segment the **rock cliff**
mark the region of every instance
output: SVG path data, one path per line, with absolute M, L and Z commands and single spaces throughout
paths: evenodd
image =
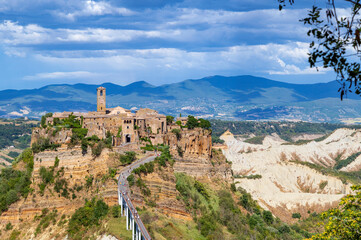
M 350 193 L 350 183 L 335 176 L 326 175 L 301 163 L 311 163 L 326 168 L 331 168 L 338 162 L 349 157 L 351 155 L 361 151 L 361 134 L 360 130 L 340 129 L 321 141 L 311 141 L 305 144 L 295 145 L 285 144 L 285 141 L 273 136 L 268 136 L 263 140 L 263 144 L 250 144 L 236 138 L 230 133 L 226 133 L 221 137 L 226 143 L 227 147 L 223 151 L 228 160 L 232 162 L 232 169 L 235 175 L 239 175 L 240 178 L 234 179 L 237 185 L 247 190 L 265 208 L 270 210 L 284 221 L 292 221 L 291 213 L 300 212 L 304 218 L 314 211 L 318 212 L 326 210 L 335 205 L 345 194 Z M 354 166 L 358 166 L 356 159 Z M 356 167 L 352 169 L 360 169 Z

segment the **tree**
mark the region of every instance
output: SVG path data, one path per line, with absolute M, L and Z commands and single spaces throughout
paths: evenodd
M 174 117 L 169 115 L 170 116 L 166 116 L 166 121 L 168 125 L 172 124 L 174 120 Z
M 338 14 L 337 8 L 335 0 L 327 0 L 327 8 L 323 9 L 315 4 L 309 12 L 308 16 L 300 21 L 311 28 L 307 34 L 313 38 L 309 46 L 310 48 L 309 58 L 310 68 L 315 67 L 318 71 L 318 67 L 329 68 L 333 69 L 337 76 L 337 81 L 341 84 L 339 89 L 341 100 L 351 91 L 359 95 L 361 94 L 361 88 L 360 84 L 361 80 L 361 66 L 360 62 L 361 56 L 361 39 L 360 35 L 361 29 L 361 19 L 359 13 L 361 9 L 361 0 L 343 0 L 350 5 L 350 9 L 349 13 Z M 278 0 L 279 4 L 279 9 L 282 10 L 288 2 L 291 6 L 295 0 Z
M 209 121 L 201 118 L 200 120 L 199 118 L 199 126 L 204 129 L 210 129 L 211 127 L 211 125 Z
M 194 129 L 195 127 L 199 127 L 199 123 L 197 119 L 193 116 L 189 115 L 187 121 L 186 127 L 189 129 Z
M 341 199 L 340 203 L 338 208 L 332 209 L 326 212 L 321 214 L 321 218 L 328 220 L 324 228 L 324 232 L 313 236 L 310 238 L 315 240 L 328 239 L 344 239 L 348 240 L 355 239 L 361 239 L 361 186 L 352 186 L 351 188 L 354 192 L 354 194 L 350 194 Z

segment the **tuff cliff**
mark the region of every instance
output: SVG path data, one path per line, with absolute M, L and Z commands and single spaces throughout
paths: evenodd
M 22 233 L 22 237 L 33 238 L 38 224 L 34 219 L 42 214 L 43 209 L 57 210 L 58 216 L 66 215 L 65 219 L 69 219 L 76 209 L 83 206 L 85 199 L 90 199 L 95 196 L 103 199 L 109 206 L 116 205 L 118 200 L 116 174 L 114 178 L 109 176 L 109 169 L 114 168 L 118 173 L 123 168 L 116 154 L 128 151 L 135 151 L 140 159 L 149 153 L 138 148 L 142 145 L 133 144 L 122 147 L 105 148 L 97 158 L 92 153 L 90 146 L 85 154 L 79 145 L 71 146 L 64 143 L 69 143 L 73 132 L 69 128 L 58 131 L 37 128 L 33 130 L 32 143 L 36 143 L 40 138 L 48 138 L 50 143 L 62 145 L 55 150 L 47 150 L 34 154 L 34 164 L 31 187 L 33 191 L 26 199 L 22 199 L 11 205 L 7 211 L 1 214 L 0 222 L 3 227 L 9 222 L 16 227 L 27 228 Z M 163 169 L 142 177 L 152 193 L 151 199 L 145 199 L 139 189 L 134 187 L 132 196 L 135 206 L 140 207 L 147 206 L 146 201 L 155 201 L 157 211 L 173 218 L 188 221 L 192 219 L 185 207 L 183 202 L 178 199 L 178 194 L 175 184 L 174 172 L 182 172 L 201 178 L 219 178 L 226 181 L 231 180 L 231 170 L 223 155 L 218 151 L 212 151 L 210 131 L 198 129 L 182 131 L 180 140 L 170 131 L 164 139 L 166 144 L 170 144 L 170 149 L 175 158 L 173 167 Z M 58 235 L 65 236 L 66 232 L 63 226 L 55 226 L 46 232 L 37 235 L 37 239 L 49 239 Z M 52 170 L 55 177 L 54 181 L 41 190 L 43 181 L 40 175 L 41 168 Z M 63 194 L 63 190 L 56 192 L 55 188 L 56 182 L 64 180 L 68 194 Z M 184 149 L 184 155 L 179 156 L 177 145 Z M 88 184 L 90 178 L 94 179 Z M 21 169 L 21 164 L 17 167 Z
M 220 154 L 218 150 L 212 149 L 212 144 L 211 131 L 205 129 L 198 128 L 194 129 L 181 129 L 178 134 L 171 131 L 166 134 L 164 141 L 166 145 L 170 146 L 170 152 L 177 160 L 174 166 L 174 172 L 183 172 L 189 175 L 199 177 L 204 176 L 225 178 L 223 179 L 231 180 L 232 176 L 230 166 L 222 154 Z

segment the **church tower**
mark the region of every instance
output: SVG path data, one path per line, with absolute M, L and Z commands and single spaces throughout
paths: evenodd
M 104 113 L 106 113 L 106 89 L 104 87 L 100 87 L 98 88 L 97 89 L 97 112 Z

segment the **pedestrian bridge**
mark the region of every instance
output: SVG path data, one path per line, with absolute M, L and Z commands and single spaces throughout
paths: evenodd
M 120 174 L 118 180 L 118 202 L 121 207 L 121 216 L 126 217 L 126 229 L 132 231 L 132 240 L 151 240 L 151 237 L 144 225 L 131 201 L 129 193 L 129 188 L 128 184 L 127 177 L 131 174 L 132 170 L 147 162 L 153 161 L 155 158 L 155 156 L 148 156 L 124 168 Z

